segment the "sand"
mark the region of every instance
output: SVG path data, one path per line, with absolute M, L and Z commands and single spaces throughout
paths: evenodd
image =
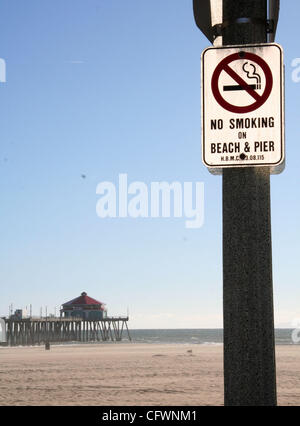
M 223 405 L 222 346 L 188 345 L 153 345 L 108 343 L 91 345 L 53 346 L 47 352 L 43 346 L 37 347 L 28 347 L 0 348 L 0 405 L 28 405 L 32 406 L 51 405 L 107 405 L 111 406 L 126 405 Z M 300 405 L 300 346 L 276 346 L 277 360 L 278 404 L 283 405 Z

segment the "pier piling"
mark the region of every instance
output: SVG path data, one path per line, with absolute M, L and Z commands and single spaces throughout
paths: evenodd
M 123 337 L 123 332 L 126 328 L 128 338 L 131 342 L 131 338 L 127 324 L 129 317 L 107 317 L 101 320 L 84 320 L 80 318 L 55 318 L 25 318 L 20 320 L 8 318 L 4 318 L 8 345 L 13 346 L 39 345 L 44 344 L 50 347 L 50 343 L 77 342 L 121 341 Z

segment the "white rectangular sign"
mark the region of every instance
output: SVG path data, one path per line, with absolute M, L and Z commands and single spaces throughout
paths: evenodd
M 278 44 L 263 44 L 208 48 L 202 53 L 202 156 L 204 164 L 214 173 L 222 172 L 222 168 L 235 167 L 269 166 L 272 173 L 280 173 L 284 168 L 284 87 L 283 54 L 282 49 Z

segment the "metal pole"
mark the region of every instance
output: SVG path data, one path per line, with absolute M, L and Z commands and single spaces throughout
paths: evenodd
M 272 272 L 271 224 L 270 211 L 270 175 L 268 167 L 248 168 L 223 169 L 223 289 L 224 311 L 224 379 L 225 405 L 243 406 L 267 405 L 272 406 L 276 405 L 276 384 Z M 223 45 L 234 45 L 266 42 L 267 0 L 223 0 L 223 22 L 228 23 L 223 30 Z M 248 23 L 238 18 L 251 18 Z

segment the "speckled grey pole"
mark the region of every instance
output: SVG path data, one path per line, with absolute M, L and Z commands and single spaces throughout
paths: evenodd
M 254 406 L 258 405 L 271 406 L 276 405 L 276 381 L 273 302 L 270 199 L 270 175 L 267 167 L 250 168 L 227 168 L 223 172 L 223 274 L 224 326 L 224 378 L 225 406 Z M 266 20 L 267 0 L 223 0 L 223 21 L 231 23 L 224 29 L 223 45 L 230 45 L 266 42 L 266 25 L 262 22 Z M 253 18 L 252 23 L 242 24 L 234 23 L 236 18 Z

